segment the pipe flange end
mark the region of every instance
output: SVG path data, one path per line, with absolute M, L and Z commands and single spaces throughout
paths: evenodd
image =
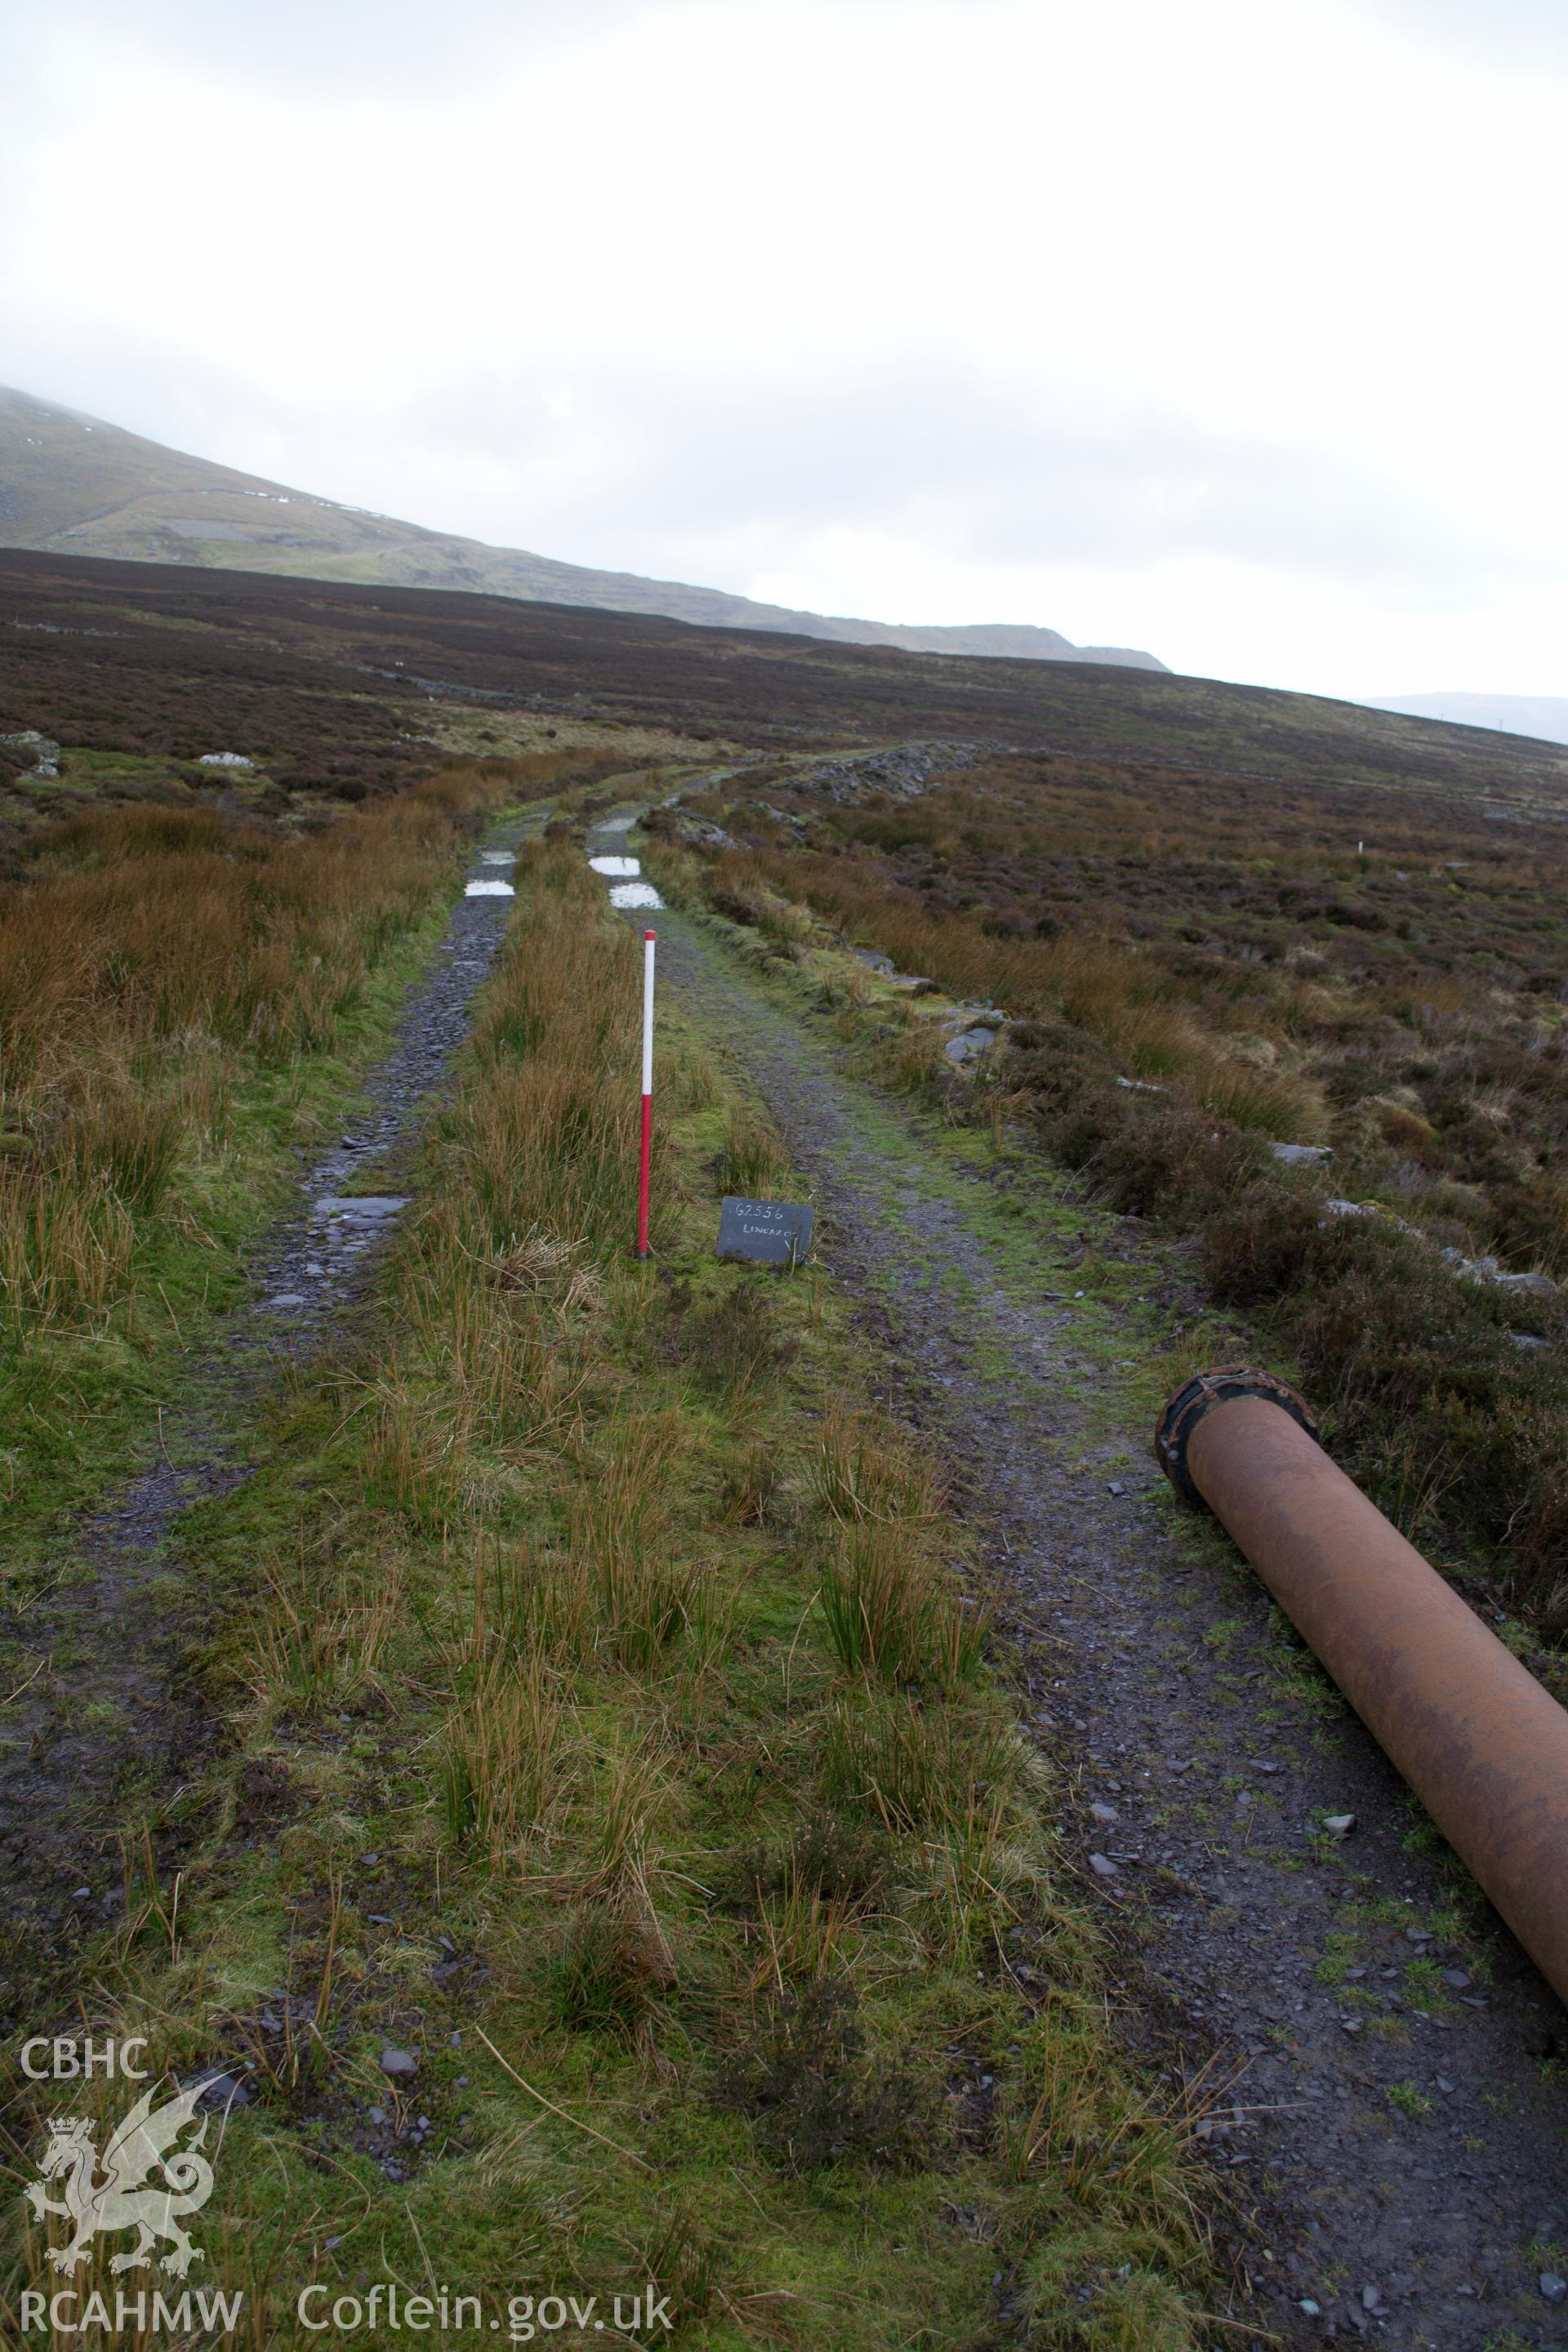
M 1316 1441 L 1321 1443 L 1319 1424 L 1304 1400 L 1288 1382 L 1267 1371 L 1247 1367 L 1223 1367 L 1191 1378 L 1168 1402 L 1155 1427 L 1154 1446 L 1157 1461 L 1177 1493 L 1192 1504 L 1204 1502 L 1187 1470 L 1187 1449 L 1191 1435 L 1204 1417 L 1216 1406 L 1241 1397 L 1258 1397 L 1278 1405 Z

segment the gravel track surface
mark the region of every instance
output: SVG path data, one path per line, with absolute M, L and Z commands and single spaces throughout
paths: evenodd
M 1364 2340 L 1449 2352 L 1568 2344 L 1568 2305 L 1555 2301 L 1567 2224 L 1568 2019 L 1493 1915 L 1464 1950 L 1422 1932 L 1449 1898 L 1436 1856 L 1405 1849 L 1414 1819 L 1403 1785 L 1361 1725 L 1270 1636 L 1268 1598 L 1235 1554 L 1173 1504 L 1103 1353 L 1084 1353 L 1069 1243 L 1041 1244 L 1029 1263 L 994 1239 L 995 1187 L 955 1164 L 934 1183 L 930 1126 L 850 1077 L 833 1039 L 773 1001 L 731 950 L 702 922 L 668 910 L 658 918 L 661 977 L 766 1102 L 819 1203 L 823 1255 L 882 1344 L 889 1400 L 938 1443 L 996 1570 L 1001 1622 L 1040 1737 L 1073 1792 L 1064 1820 L 1084 1886 L 1115 1945 L 1121 2030 L 1154 2067 L 1194 2075 L 1207 2061 L 1226 2090 L 1207 2140 L 1235 2210 L 1241 2301 L 1287 2344 Z M 1148 1260 L 1150 1294 L 1184 1292 L 1134 1226 L 1102 1220 L 1114 1254 Z M 1357 1827 L 1341 1846 L 1316 1830 L 1323 1816 L 1351 1812 Z M 1347 1973 L 1336 1986 L 1318 1972 L 1337 1948 Z

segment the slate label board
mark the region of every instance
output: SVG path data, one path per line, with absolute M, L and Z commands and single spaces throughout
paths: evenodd
M 810 1248 L 815 1213 L 809 1205 L 724 1196 L 716 1253 L 721 1258 L 738 1257 L 773 1264 L 787 1264 L 804 1259 Z

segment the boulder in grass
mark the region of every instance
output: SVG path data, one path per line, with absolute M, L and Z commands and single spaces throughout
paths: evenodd
M 1282 1164 L 1294 1166 L 1321 1163 L 1332 1156 L 1331 1148 L 1327 1146 L 1277 1142 L 1271 1142 L 1268 1148 L 1273 1157 Z

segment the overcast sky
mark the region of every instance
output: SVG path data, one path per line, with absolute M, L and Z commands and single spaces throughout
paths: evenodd
M 1143 646 L 1183 670 L 1353 696 L 1426 688 L 1568 694 L 1568 308 L 1563 299 L 1568 10 L 1561 0 L 13 0 L 0 20 L 6 129 L 0 222 L 0 380 L 298 487 L 497 542 L 837 613 L 910 622 L 1033 621 L 1088 642 Z

